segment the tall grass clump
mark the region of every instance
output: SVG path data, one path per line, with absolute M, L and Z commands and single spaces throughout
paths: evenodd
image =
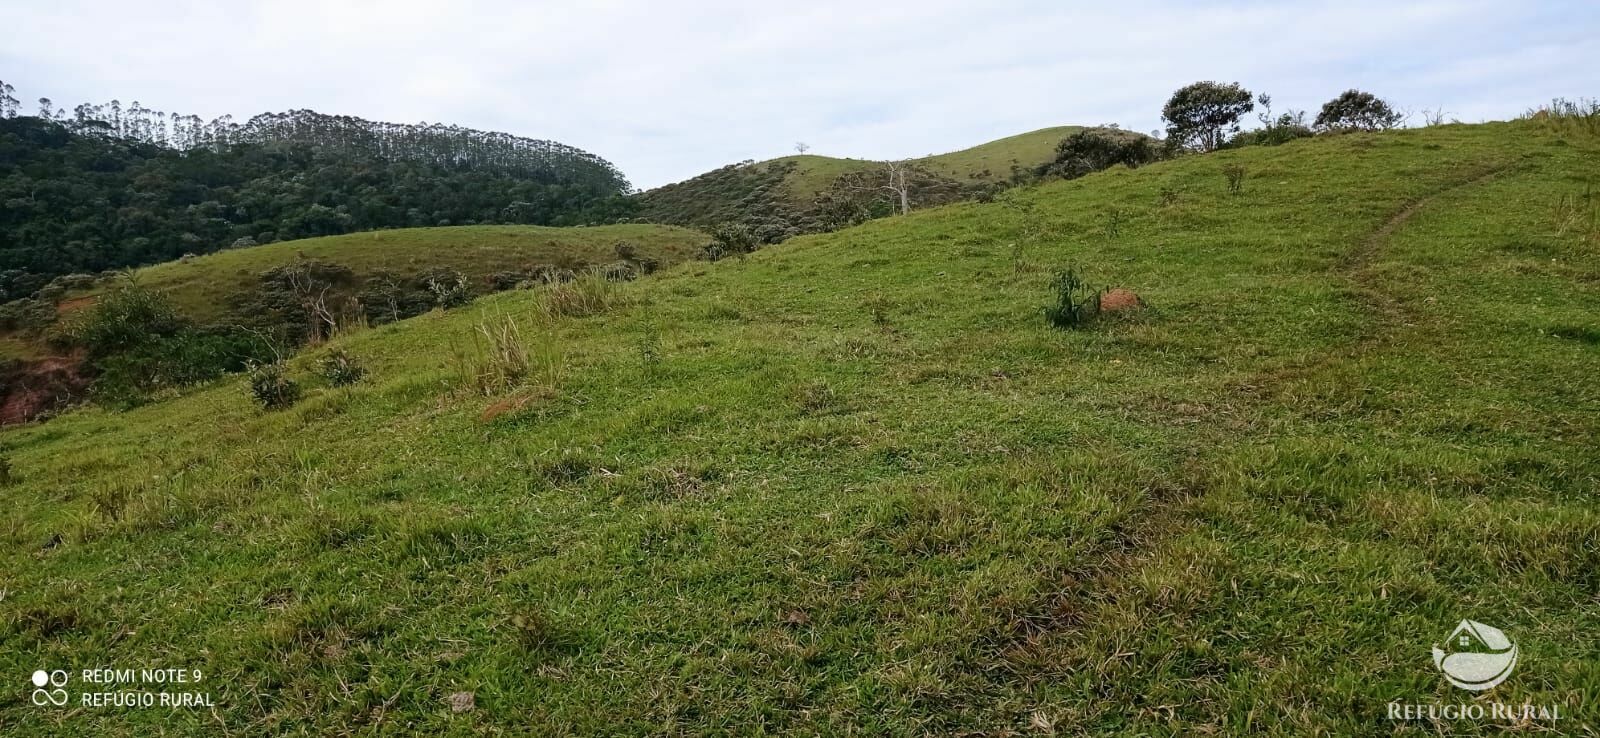
M 600 314 L 623 302 L 623 289 L 617 282 L 606 279 L 604 275 L 596 272 L 588 272 L 569 282 L 550 286 L 545 292 L 540 302 L 540 310 L 546 318 L 573 317 L 585 317 Z
M 1548 104 L 1527 112 L 1524 117 L 1543 123 L 1551 132 L 1595 136 L 1600 136 L 1600 100 L 1582 98 L 1575 100 L 1556 98 Z
M 470 350 L 456 353 L 455 361 L 463 386 L 485 396 L 494 395 L 530 381 L 554 387 L 558 380 L 562 362 L 559 348 L 553 339 L 531 343 L 525 340 L 522 329 L 512 317 L 503 315 L 480 321 L 473 331 Z

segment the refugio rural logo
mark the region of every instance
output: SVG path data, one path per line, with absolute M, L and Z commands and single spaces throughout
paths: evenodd
M 1509 677 L 1517 663 L 1518 653 L 1516 645 L 1499 629 L 1471 620 L 1461 620 L 1442 648 L 1436 644 L 1432 650 L 1434 664 L 1454 686 L 1471 691 L 1487 690 L 1499 684 Z
M 1431 649 L 1433 665 L 1452 686 L 1472 692 L 1481 692 L 1492 689 L 1509 678 L 1519 662 L 1519 650 L 1515 642 L 1501 629 L 1469 618 L 1459 622 L 1443 643 L 1435 643 Z M 1388 717 L 1393 720 L 1454 720 L 1555 721 L 1563 719 L 1558 705 L 1508 704 L 1498 701 L 1477 700 L 1469 702 L 1446 704 L 1403 703 L 1398 700 L 1388 703 Z

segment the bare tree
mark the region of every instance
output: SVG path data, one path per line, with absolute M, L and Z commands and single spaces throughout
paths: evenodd
M 332 284 L 317 284 L 309 269 L 293 269 L 288 274 L 289 284 L 306 314 L 310 334 L 308 343 L 312 345 L 320 344 L 323 338 L 332 336 L 338 323 L 327 303 L 327 294 Z
M 887 176 L 887 181 L 883 188 L 898 199 L 900 213 L 905 216 L 910 210 L 909 202 L 910 188 L 907 177 L 909 168 L 906 162 L 889 161 L 884 163 L 884 171 Z
M 802 142 L 796 142 L 794 147 L 798 154 L 804 154 L 812 148 L 808 143 Z
M 876 167 L 852 171 L 838 177 L 816 200 L 815 206 L 825 221 L 841 227 L 896 212 L 902 215 L 910 213 L 913 196 L 923 206 L 943 204 L 961 199 L 970 194 L 959 182 L 936 174 L 909 160 L 879 162 Z

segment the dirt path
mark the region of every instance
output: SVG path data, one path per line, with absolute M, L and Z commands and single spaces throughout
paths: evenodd
M 1409 202 L 1393 214 L 1334 265 L 1330 273 L 1351 283 L 1367 312 L 1358 337 L 1350 344 L 1280 367 L 1256 372 L 1237 385 L 1241 394 L 1263 398 L 1274 396 L 1278 389 L 1291 382 L 1303 379 L 1335 364 L 1367 353 L 1401 328 L 1413 325 L 1417 318 L 1396 296 L 1386 290 L 1372 270 L 1394 235 L 1418 214 L 1445 196 L 1490 180 L 1513 169 L 1514 165 L 1501 163 L 1481 168 L 1473 175 Z
M 1375 341 L 1396 324 L 1405 322 L 1406 317 L 1398 300 L 1379 286 L 1369 270 L 1382 254 L 1389 240 L 1418 213 L 1430 206 L 1441 198 L 1465 188 L 1485 182 L 1511 169 L 1510 164 L 1497 164 L 1480 170 L 1476 175 L 1411 201 L 1387 219 L 1355 248 L 1339 260 L 1334 272 L 1351 280 L 1362 293 L 1369 298 L 1368 303 L 1385 321 L 1380 321 L 1379 330 L 1366 332 L 1357 344 L 1360 349 Z

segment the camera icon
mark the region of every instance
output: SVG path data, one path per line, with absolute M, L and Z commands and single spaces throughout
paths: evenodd
M 64 706 L 69 698 L 64 686 L 68 683 L 68 673 L 63 670 L 46 671 L 41 669 L 35 671 L 32 675 L 31 680 L 35 688 L 31 698 L 33 704 L 37 706 Z

